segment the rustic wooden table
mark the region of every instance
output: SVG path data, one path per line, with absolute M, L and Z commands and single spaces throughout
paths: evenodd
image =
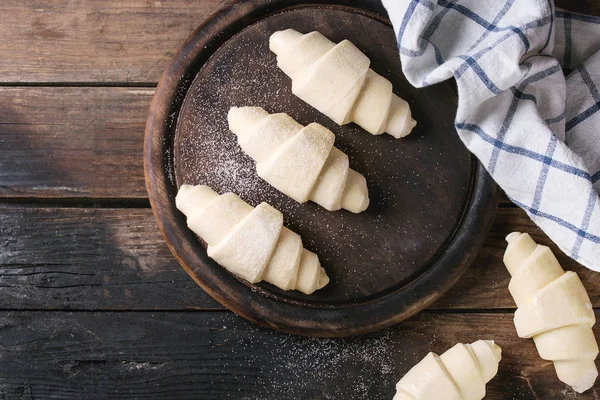
M 145 120 L 153 91 L 164 66 L 183 41 L 203 21 L 227 2 L 220 0 L 144 0 L 70 1 L 2 0 L 0 7 L 0 205 L 0 399 L 94 398 L 311 399 L 392 399 L 395 382 L 430 350 L 441 352 L 458 341 L 467 342 L 482 338 L 494 338 L 504 349 L 500 372 L 488 387 L 488 399 L 597 399 L 600 385 L 579 397 L 557 380 L 551 363 L 540 359 L 531 340 L 519 340 L 512 323 L 514 304 L 507 290 L 509 276 L 501 262 L 505 235 L 514 229 L 529 232 L 541 243 L 551 245 L 565 267 L 579 273 L 595 306 L 600 307 L 600 276 L 580 266 L 559 252 L 521 210 L 504 200 L 500 205 L 495 224 L 476 260 L 459 284 L 430 308 L 402 324 L 381 332 L 351 339 L 327 340 L 291 336 L 257 327 L 222 308 L 193 283 L 171 255 L 157 229 L 145 192 L 142 164 L 142 145 Z M 573 2 L 562 0 L 559 5 L 576 11 L 600 14 L 600 4 L 595 0 Z

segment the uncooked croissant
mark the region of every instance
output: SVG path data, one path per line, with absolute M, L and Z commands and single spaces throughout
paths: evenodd
M 420 362 L 411 369 L 396 385 L 397 392 L 393 400 L 480 400 L 484 398 L 486 392 L 485 385 L 496 375 L 501 357 L 501 348 L 490 340 L 480 340 L 470 344 L 457 344 L 440 356 L 431 352 Z
M 407 136 L 417 123 L 412 119 L 409 104 L 392 92 L 392 84 L 369 68 L 370 60 L 348 40 L 336 44 L 316 31 L 306 34 L 302 34 L 292 29 L 275 32 L 270 38 L 270 50 L 276 54 L 278 67 L 292 79 L 292 92 L 297 96 L 326 115 L 340 125 L 355 122 L 373 135 L 378 135 L 386 132 L 396 138 Z
M 528 234 L 514 232 L 506 237 L 508 244 L 504 257 L 504 262 L 512 278 L 509 285 L 510 292 L 518 308 L 514 320 L 519 337 L 533 339 L 542 359 L 553 361 L 559 379 L 573 387 L 577 392 L 583 392 L 593 385 L 598 374 L 594 361 L 599 351 L 592 329 L 595 322 L 595 316 L 587 293 L 577 274 L 571 271 L 564 272 L 553 253 L 548 247 L 536 244 Z
M 258 175 L 277 189 L 301 203 L 311 200 L 331 211 L 343 208 L 355 213 L 363 212 L 368 206 L 369 200 L 365 177 L 349 168 L 348 156 L 333 146 L 335 134 L 315 122 L 304 127 L 285 113 L 270 114 L 260 107 L 232 107 L 228 114 L 229 129 L 237 135 L 238 142 L 244 151 L 255 160 Z
M 283 226 L 283 217 L 280 211 L 263 202 L 254 208 L 232 193 L 219 195 L 208 186 L 200 185 L 196 186 L 182 185 L 175 198 L 177 208 L 186 215 L 188 227 L 204 240 L 208 245 L 208 255 L 228 270 L 252 283 L 264 280 L 273 284 L 284 290 L 296 289 L 309 294 L 327 285 L 329 279 L 315 254 L 303 248 L 301 237 Z

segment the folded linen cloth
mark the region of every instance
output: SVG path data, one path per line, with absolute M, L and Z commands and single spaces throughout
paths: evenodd
M 457 81 L 459 100 L 455 124 L 460 137 L 469 150 L 477 156 L 494 179 L 513 202 L 525 210 L 532 220 L 568 255 L 590 269 L 600 271 L 600 114 L 600 18 L 557 10 L 551 0 L 382 0 L 395 29 L 404 74 L 413 86 L 422 87 L 452 78 Z

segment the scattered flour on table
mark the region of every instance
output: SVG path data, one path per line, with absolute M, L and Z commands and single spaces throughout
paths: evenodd
M 294 400 L 301 399 L 331 399 L 368 400 L 393 397 L 396 382 L 413 366 L 425 356 L 427 348 L 438 352 L 449 347 L 449 343 L 459 339 L 445 337 L 441 339 L 429 333 L 433 319 L 416 317 L 405 322 L 410 328 L 399 326 L 369 334 L 350 338 L 324 339 L 289 335 L 258 327 L 237 317 L 219 313 L 214 316 L 210 324 L 219 328 L 212 328 L 212 345 L 218 358 L 209 356 L 208 360 L 217 360 L 221 368 L 221 375 L 215 374 L 214 384 L 223 390 L 222 398 L 255 400 L 262 399 Z M 240 389 L 234 393 L 230 391 L 232 379 L 240 384 L 233 385 Z

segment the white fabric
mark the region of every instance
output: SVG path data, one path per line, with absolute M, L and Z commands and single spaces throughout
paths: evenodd
M 514 202 L 522 208 L 566 254 L 593 270 L 600 270 L 600 138 L 600 53 L 600 19 L 556 10 L 551 0 L 383 0 L 395 29 L 404 73 L 412 85 L 422 87 L 452 78 L 456 79 L 459 95 L 459 103 L 455 123 L 459 136 L 470 151 L 476 155 L 494 179 Z M 562 67 L 572 71 L 565 77 Z

